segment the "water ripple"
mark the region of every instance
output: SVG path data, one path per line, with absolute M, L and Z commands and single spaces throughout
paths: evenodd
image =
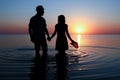
M 92 79 L 90 80 L 97 79 L 101 78 L 101 79 L 105 78 L 110 78 L 112 75 L 112 78 L 117 78 L 118 76 L 120 80 L 120 67 L 119 69 L 120 63 L 120 52 L 119 50 L 120 48 L 111 47 L 93 46 L 82 46 L 79 50 L 75 49 L 71 49 L 65 52 L 68 54 L 68 64 L 67 68 L 68 70 L 68 74 L 67 74 L 70 80 L 84 79 L 85 80 Z M 17 62 L 22 62 L 27 64 L 30 63 L 32 64 L 32 62 L 34 55 L 34 50 L 31 48 L 18 48 L 16 49 L 0 49 L 0 61 L 1 63 L 8 62 L 16 61 Z M 55 53 L 54 49 L 50 49 L 49 53 L 48 51 L 49 56 L 48 69 L 49 72 L 47 73 L 49 74 L 53 73 L 54 76 L 56 69 L 56 62 Z M 53 54 L 54 52 L 54 56 Z

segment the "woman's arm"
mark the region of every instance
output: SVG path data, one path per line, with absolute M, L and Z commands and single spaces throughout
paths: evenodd
M 68 27 L 67 25 L 66 32 L 66 33 L 70 41 L 73 42 L 73 41 L 68 31 Z
M 56 34 L 56 27 L 51 37 L 51 40 Z
M 45 31 L 48 38 L 50 38 L 47 28 L 45 26 Z

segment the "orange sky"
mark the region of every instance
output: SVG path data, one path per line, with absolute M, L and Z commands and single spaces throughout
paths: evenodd
M 35 8 L 36 10 L 36 6 L 37 6 L 41 3 L 43 6 L 45 10 L 45 14 L 43 16 L 46 20 L 48 30 L 51 34 L 54 30 L 54 27 L 57 22 L 57 20 L 58 16 L 62 14 L 65 15 L 66 20 L 66 24 L 68 24 L 69 30 L 70 33 L 81 34 L 120 34 L 120 0 L 93 0 L 95 1 L 87 0 L 47 0 L 13 0 L 15 1 L 7 0 L 1 0 L 0 7 L 0 34 L 18 34 L 23 33 L 28 34 L 28 25 L 31 17 L 35 15 L 36 13 Z

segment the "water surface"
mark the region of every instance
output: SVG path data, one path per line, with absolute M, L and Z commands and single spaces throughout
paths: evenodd
M 66 76 L 63 77 L 67 80 L 120 80 L 120 53 L 120 35 L 79 35 L 81 36 L 75 35 L 70 36 L 76 41 L 79 43 L 79 49 L 75 49 L 72 45 L 69 44 L 69 50 L 66 51 L 68 59 L 66 69 Z M 34 73 L 32 69 L 35 68 L 34 56 L 34 52 L 33 45 L 29 40 L 29 36 L 27 35 L 0 35 L 0 80 L 32 80 L 30 76 L 33 72 Z M 48 57 L 47 66 L 45 71 L 46 77 L 47 75 L 47 80 L 56 80 L 56 70 L 57 72 L 56 60 L 55 56 L 57 52 L 54 48 L 55 46 L 55 39 L 57 38 L 55 38 L 50 42 L 48 42 Z M 68 39 L 69 43 L 71 42 Z

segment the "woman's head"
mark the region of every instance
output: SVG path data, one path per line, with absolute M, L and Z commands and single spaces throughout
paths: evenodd
M 58 18 L 58 23 L 59 23 L 62 24 L 60 23 L 65 24 L 65 16 L 63 15 L 59 15 Z

